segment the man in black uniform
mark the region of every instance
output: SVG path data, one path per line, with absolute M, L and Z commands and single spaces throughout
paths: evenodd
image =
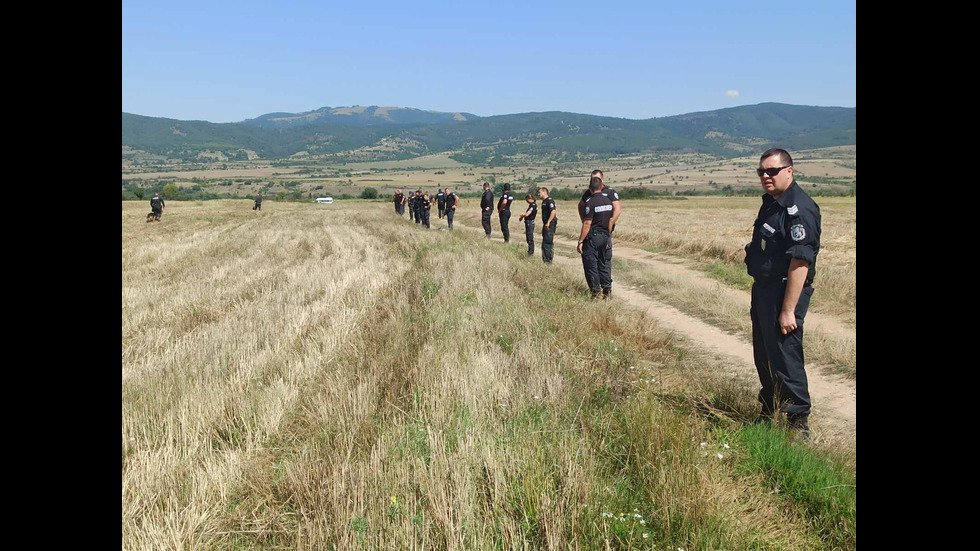
M 510 184 L 504 184 L 503 192 L 497 206 L 501 228 L 505 243 L 509 243 L 509 220 L 511 216 L 511 212 L 510 209 L 514 199 L 514 195 L 510 190 Z
M 491 228 L 490 221 L 493 204 L 493 194 L 489 183 L 485 182 L 483 185 L 484 191 L 481 199 L 482 225 L 488 240 L 491 234 Z
M 534 249 L 534 222 L 537 212 L 537 205 L 532 194 L 527 194 L 526 199 L 528 206 L 527 210 L 519 216 L 519 221 L 524 221 L 526 229 L 526 239 L 528 246 L 528 255 L 533 257 Z
M 581 255 L 586 279 L 593 298 L 598 297 L 600 290 L 604 299 L 610 297 L 612 280 L 611 275 L 612 248 L 610 232 L 614 215 L 612 201 L 605 195 L 601 193 L 602 181 L 599 177 L 593 177 L 590 182 L 591 196 L 585 200 L 584 217 L 577 250 Z
M 811 409 L 803 352 L 803 323 L 813 291 L 812 282 L 815 274 L 821 229 L 821 218 L 818 206 L 795 181 L 793 174 L 793 162 L 787 150 L 772 148 L 763 153 L 757 170 L 765 195 L 755 223 L 751 243 L 745 246 L 747 271 L 755 280 L 752 287 L 750 316 L 752 321 L 754 358 L 762 387 L 759 394 L 763 420 L 770 420 L 778 408 L 787 414 L 788 423 L 802 441 L 809 440 L 808 416 Z
M 423 199 L 422 195 L 422 191 L 420 189 L 416 191 L 413 204 L 413 212 L 416 224 L 420 224 L 422 216 L 421 212 Z
M 252 210 L 256 210 L 261 211 L 262 198 L 261 193 L 258 193 L 255 198 L 255 203 Z
M 404 197 L 400 189 L 396 189 L 394 196 L 394 206 L 396 214 L 403 215 L 403 210 L 402 205 L 404 201 Z
M 446 194 L 440 190 L 436 195 L 438 210 L 438 215 L 440 219 L 444 216 L 445 212 L 446 198 Z
M 407 199 L 406 203 L 408 210 L 410 220 L 414 219 L 414 215 L 415 209 L 414 211 L 415 194 L 411 192 L 407 192 Z
M 621 212 L 620 200 L 616 191 L 604 184 L 600 192 L 611 200 L 614 206 L 611 230 L 615 227 Z M 588 185 L 578 205 L 580 220 L 584 220 L 584 214 L 585 202 L 593 193 Z M 602 181 L 604 177 L 601 170 L 596 169 L 592 171 L 590 179 L 597 177 Z
M 545 263 L 552 263 L 554 254 L 554 236 L 557 225 L 557 215 L 556 206 L 554 200 L 550 197 L 548 188 L 543 187 L 538 189 L 538 196 L 542 199 L 541 210 L 543 223 L 542 258 Z
M 445 188 L 446 211 L 446 215 L 448 222 L 448 226 L 451 231 L 453 228 L 453 222 L 454 214 L 458 204 L 458 198 L 455 194 L 450 192 L 450 188 Z
M 421 209 L 422 225 L 427 228 L 430 228 L 430 218 L 431 202 L 429 194 L 425 193 L 422 198 L 421 205 Z
M 156 192 L 150 201 L 151 210 L 153 215 L 152 218 L 156 220 L 156 221 L 160 221 L 162 216 L 162 211 L 165 206 L 165 202 L 158 192 Z

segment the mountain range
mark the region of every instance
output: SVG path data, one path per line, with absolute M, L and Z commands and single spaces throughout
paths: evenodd
M 646 152 L 694 151 L 723 156 L 739 156 L 775 145 L 792 150 L 856 144 L 856 108 L 804 106 L 775 103 L 765 103 L 703 112 L 639 120 L 563 112 L 539 112 L 484 117 L 462 112 L 447 113 L 408 108 L 371 106 L 327 107 L 302 113 L 272 113 L 235 123 L 217 123 L 149 117 L 122 112 L 122 145 L 172 158 L 195 160 L 206 151 L 220 151 L 230 158 L 244 158 L 248 150 L 267 160 L 310 155 L 333 161 L 389 160 L 450 151 L 454 159 L 471 164 L 504 164 L 519 162 L 575 161 Z

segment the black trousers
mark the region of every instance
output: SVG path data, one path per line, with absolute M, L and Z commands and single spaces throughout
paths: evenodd
M 752 323 L 753 347 L 754 358 L 762 387 L 758 398 L 762 405 L 763 413 L 771 415 L 779 407 L 789 415 L 809 414 L 811 406 L 806 373 L 804 369 L 803 336 L 804 320 L 813 291 L 812 286 L 804 286 L 795 310 L 797 330 L 782 336 L 778 321 L 778 315 L 781 310 L 787 284 L 779 280 L 766 281 L 758 280 L 752 285 L 750 314 Z
M 534 220 L 525 220 L 526 235 L 526 239 L 528 246 L 528 254 L 533 256 L 534 250 Z
M 413 213 L 415 220 L 417 224 L 421 223 L 421 210 L 423 210 L 419 207 L 417 207 L 413 209 Z
M 440 219 L 445 215 L 446 209 L 444 205 L 442 205 L 438 207 L 438 215 Z
M 423 209 L 421 212 L 422 216 L 422 225 L 427 228 L 430 228 L 430 211 L 428 210 Z
M 554 236 L 557 225 L 557 219 L 552 222 L 550 227 L 546 226 L 543 230 L 542 249 L 542 257 L 544 262 L 549 263 L 553 262 L 554 252 Z
M 507 210 L 499 213 L 499 217 L 501 228 L 505 243 L 509 242 L 510 233 L 509 230 L 509 220 L 512 214 Z
M 261 210 L 261 203 L 255 203 L 254 207 L 253 205 L 253 210 Z
M 490 211 L 484 210 L 482 213 L 482 225 L 486 235 L 488 238 L 491 234 L 491 227 L 490 223 L 491 213 Z
M 448 225 L 449 229 L 453 229 L 453 220 L 455 211 L 453 208 L 449 208 L 446 212 L 446 216 L 448 220 Z
M 399 215 L 403 214 L 403 212 L 400 204 L 396 203 L 394 206 L 396 214 L 400 214 Z
M 612 282 L 611 272 L 612 250 L 611 235 L 606 231 L 592 230 L 587 236 L 583 244 L 582 261 L 588 286 L 593 295 L 599 294 L 600 290 L 604 294 L 610 294 Z

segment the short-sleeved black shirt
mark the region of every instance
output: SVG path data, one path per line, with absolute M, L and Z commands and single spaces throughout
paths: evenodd
M 541 209 L 542 218 L 543 222 L 547 223 L 552 211 L 556 211 L 556 206 L 554 200 L 550 197 L 542 200 Z M 556 214 L 555 220 L 556 222 L 558 218 Z
M 787 277 L 790 261 L 794 258 L 805 260 L 810 264 L 805 285 L 811 285 L 816 272 L 816 258 L 819 252 L 821 228 L 821 216 L 818 206 L 794 180 L 784 193 L 776 200 L 767 194 L 763 195 L 763 203 L 754 224 L 752 240 L 746 252 L 745 261 L 749 275 L 757 279 L 781 279 Z
M 402 201 L 403 195 L 398 193 L 394 194 L 394 202 L 396 205 L 401 203 Z
M 503 210 L 509 213 L 514 200 L 514 194 L 510 191 L 503 191 L 501 197 L 498 201 L 497 206 L 497 211 Z M 504 199 L 507 199 L 507 204 L 505 205 L 502 204 Z
M 444 192 L 439 192 L 436 196 L 436 198 L 438 202 L 439 207 L 441 208 L 445 205 L 446 197 Z
M 431 208 L 431 200 L 430 200 L 423 197 L 421 199 L 420 197 L 421 204 L 421 208 L 424 210 L 430 210 Z
M 620 200 L 616 191 L 610 187 L 604 186 L 599 193 L 606 196 L 613 202 L 617 202 Z M 583 202 L 593 195 L 592 194 L 591 190 L 587 187 L 583 194 L 582 199 Z M 580 218 L 584 219 L 584 204 L 579 209 Z
M 584 220 L 592 220 L 592 229 L 609 232 L 611 219 L 613 215 L 613 209 L 612 200 L 605 193 L 597 193 L 585 200 L 584 215 Z
M 481 200 L 481 210 L 485 210 L 485 209 L 493 207 L 493 194 L 492 190 L 488 189 L 483 193 Z
M 536 202 L 529 203 L 524 219 L 526 221 L 533 221 L 536 216 L 538 207 Z
M 446 206 L 448 208 L 454 206 L 456 202 L 456 197 L 455 193 L 452 193 L 452 192 L 445 196 Z

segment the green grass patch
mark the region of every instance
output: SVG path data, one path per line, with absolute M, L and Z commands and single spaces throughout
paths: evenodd
M 762 424 L 747 426 L 734 435 L 742 448 L 742 454 L 738 466 L 746 472 L 762 474 L 766 485 L 806 511 L 816 532 L 830 547 L 852 549 L 856 547 L 856 474 L 845 467 L 842 462 L 805 446 L 790 442 L 785 431 Z
M 753 279 L 746 271 L 744 264 L 735 265 L 719 261 L 707 263 L 703 268 L 705 273 L 712 278 L 723 282 L 734 287 L 747 291 L 751 290 Z

